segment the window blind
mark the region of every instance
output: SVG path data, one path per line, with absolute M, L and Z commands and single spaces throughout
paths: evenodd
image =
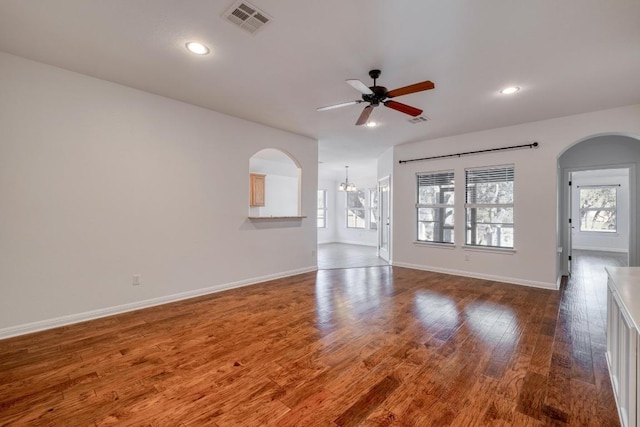
M 472 169 L 470 170 L 466 170 L 466 180 L 467 184 L 513 181 L 514 179 L 514 166 L 507 166 L 505 167 L 476 170 Z
M 469 169 L 465 171 L 466 175 L 465 188 L 465 197 L 466 203 L 476 203 L 476 188 L 477 184 L 503 183 L 514 181 L 514 168 L 511 164 L 510 166 L 482 169 Z
M 449 185 L 453 185 L 454 175 L 454 171 L 449 171 L 445 172 L 441 172 L 422 174 L 418 174 L 417 178 L 418 180 L 418 186 L 428 186 Z

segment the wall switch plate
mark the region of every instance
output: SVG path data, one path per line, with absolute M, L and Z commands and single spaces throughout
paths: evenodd
M 141 284 L 141 275 L 139 274 L 135 274 L 133 275 L 132 284 L 133 286 L 137 286 Z

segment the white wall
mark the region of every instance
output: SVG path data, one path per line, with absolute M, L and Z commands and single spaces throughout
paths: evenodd
M 378 179 L 384 178 L 393 174 L 395 164 L 394 159 L 394 148 L 392 147 L 385 151 L 377 160 L 377 175 Z
M 336 196 L 337 192 L 336 189 L 339 183 L 329 179 L 320 179 L 318 183 L 318 190 L 327 190 L 327 207 L 326 228 L 317 228 L 318 236 L 318 244 L 332 243 L 337 241 L 336 234 L 336 225 L 337 221 L 336 214 Z
M 462 157 L 394 165 L 393 186 L 393 264 L 397 265 L 550 288 L 555 288 L 559 267 L 556 256 L 560 240 L 557 224 L 558 202 L 557 190 L 558 158 L 569 146 L 590 136 L 612 133 L 640 136 L 640 105 L 626 107 L 524 124 L 503 128 L 396 146 L 394 154 L 395 161 L 530 143 L 536 141 L 540 143 L 540 148 L 498 152 Z M 515 168 L 515 252 L 505 252 L 469 250 L 462 247 L 464 240 L 464 168 L 498 165 L 513 164 Z M 455 249 L 414 244 L 416 221 L 415 215 L 416 173 L 452 169 L 456 172 Z
M 317 141 L 158 96 L 5 54 L 0 52 L 0 247 L 0 337 L 8 336 L 123 310 L 316 268 L 316 233 Z M 293 222 L 248 222 L 249 157 L 266 147 L 281 148 L 296 157 L 302 168 L 302 214 L 309 218 Z M 131 286 L 134 273 L 142 276 L 141 286 Z
M 591 171 L 574 172 L 572 176 L 572 216 L 574 223 L 572 245 L 574 249 L 596 250 L 618 252 L 628 252 L 629 246 L 629 177 L 627 169 L 611 169 Z M 617 208 L 616 227 L 616 232 L 593 232 L 580 230 L 580 188 L 587 186 L 600 186 L 615 185 L 617 190 L 616 204 Z
M 272 174 L 268 174 L 265 178 L 265 202 L 264 211 L 259 214 L 263 216 L 296 216 L 298 212 L 298 179 L 290 177 Z

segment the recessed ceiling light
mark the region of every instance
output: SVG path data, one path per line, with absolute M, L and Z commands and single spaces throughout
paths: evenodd
M 208 47 L 201 43 L 197 42 L 189 42 L 187 43 L 186 44 L 186 48 L 193 53 L 200 55 L 205 55 L 209 53 L 210 51 Z
M 500 93 L 506 95 L 513 94 L 519 91 L 520 89 L 519 87 L 511 86 L 512 87 L 507 87 L 501 90 Z
M 369 127 L 375 127 L 379 124 L 376 122 L 375 122 L 369 121 L 371 122 L 367 122 L 366 126 Z

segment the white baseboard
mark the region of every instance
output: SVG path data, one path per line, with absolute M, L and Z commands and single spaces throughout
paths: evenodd
M 430 266 L 405 263 L 401 262 L 392 262 L 393 266 L 409 268 L 418 270 L 429 271 L 460 276 L 508 283 L 533 287 L 547 289 L 556 290 L 560 288 L 555 283 L 539 282 L 508 277 L 485 274 L 452 269 L 448 269 Z
M 122 313 L 169 303 L 214 293 L 235 288 L 252 285 L 263 282 L 305 273 L 317 270 L 317 265 L 253 278 L 240 281 L 217 285 L 211 287 L 175 294 L 155 298 L 86 312 L 64 316 L 0 329 L 0 339 L 8 338 L 58 327 Z

